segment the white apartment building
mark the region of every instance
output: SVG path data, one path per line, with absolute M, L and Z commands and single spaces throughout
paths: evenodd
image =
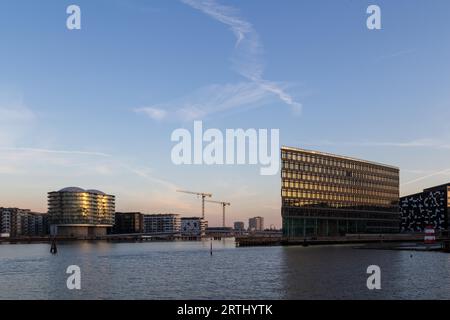
M 179 214 L 143 214 L 143 225 L 144 233 L 180 233 L 181 225 L 181 220 Z

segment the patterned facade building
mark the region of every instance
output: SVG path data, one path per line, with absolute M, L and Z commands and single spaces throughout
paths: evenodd
M 181 234 L 184 236 L 201 237 L 205 236 L 207 227 L 208 227 L 208 222 L 203 219 L 204 218 L 196 217 L 185 217 L 181 218 Z
M 411 195 L 405 196 L 400 199 L 401 229 L 402 232 L 422 232 L 429 226 L 439 231 L 448 230 L 449 226 L 450 203 L 449 199 L 450 195 L 450 183 L 448 184 L 442 185 L 426 189 L 423 192 Z

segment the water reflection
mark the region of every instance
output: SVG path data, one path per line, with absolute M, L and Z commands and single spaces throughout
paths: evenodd
M 449 255 L 440 253 L 413 252 L 390 251 L 358 250 L 348 246 L 312 247 L 279 247 L 235 248 L 233 240 L 213 241 L 213 256 L 210 255 L 210 241 L 190 242 L 132 243 L 86 242 L 59 244 L 57 255 L 50 255 L 48 244 L 25 245 L 0 245 L 0 299 L 6 299 L 393 299 L 441 299 L 450 298 L 450 288 Z M 366 288 L 367 267 L 373 264 L 380 265 L 382 272 L 382 291 L 371 291 Z M 68 290 L 66 286 L 66 268 L 70 265 L 79 265 L 82 272 L 82 290 Z
M 283 278 L 284 298 L 289 299 L 445 299 L 450 297 L 449 276 L 448 268 L 449 264 L 448 255 L 442 253 L 422 252 L 390 251 L 354 249 L 350 246 L 331 246 L 329 247 L 289 247 L 283 248 L 283 258 L 285 270 Z M 381 290 L 369 290 L 366 285 L 367 277 L 366 270 L 369 265 L 378 265 L 381 269 Z

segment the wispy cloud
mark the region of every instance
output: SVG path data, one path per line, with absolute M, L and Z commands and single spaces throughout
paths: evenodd
M 0 178 L 7 182 L 8 177 L 13 177 L 12 182 L 27 179 L 29 188 L 34 188 L 44 193 L 53 188 L 60 185 L 84 184 L 88 181 L 99 188 L 103 185 L 112 192 L 117 191 L 124 185 L 135 192 L 134 183 L 142 186 L 140 194 L 142 203 L 146 202 L 149 196 L 157 195 L 161 200 L 166 193 L 166 204 L 174 200 L 177 195 L 175 191 L 178 187 L 171 182 L 160 177 L 148 167 L 144 167 L 134 164 L 131 159 L 125 159 L 126 155 L 118 156 L 96 150 L 77 150 L 69 148 L 60 149 L 52 147 L 52 143 L 45 142 L 39 138 L 39 133 L 32 135 L 32 128 L 38 124 L 39 118 L 31 108 L 25 104 L 22 95 L 0 90 Z M 0 193 L 8 192 L 15 188 L 22 190 L 23 186 L 18 182 L 15 186 L 10 183 L 0 185 Z M 9 200 L 12 205 L 18 205 L 10 195 Z M 37 143 L 29 145 L 31 136 Z M 153 116 L 158 118 L 158 113 L 154 111 Z M 120 178 L 121 186 L 115 184 Z M 38 199 L 34 205 L 43 202 Z M 26 136 L 28 143 L 23 145 Z M 25 200 L 20 198 L 20 204 Z
M 450 145 L 442 141 L 440 141 L 432 139 L 417 139 L 419 140 L 415 140 L 403 142 L 381 142 L 363 143 L 362 146 L 372 146 L 389 147 L 412 148 L 417 148 L 424 147 L 428 148 L 445 149 L 450 149 Z
M 196 9 L 209 16 L 215 20 L 227 25 L 236 37 L 235 50 L 233 58 L 233 63 L 236 71 L 245 77 L 252 80 L 257 80 L 262 78 L 264 68 L 262 56 L 263 56 L 263 47 L 260 41 L 259 37 L 252 24 L 239 16 L 239 11 L 232 7 L 222 5 L 214 0 L 180 0 L 184 3 L 195 9 Z
M 233 55 L 231 59 L 234 70 L 246 80 L 235 84 L 219 84 L 209 85 L 199 89 L 193 93 L 166 103 L 158 104 L 134 109 L 135 113 L 144 114 L 150 118 L 157 121 L 170 119 L 178 121 L 189 121 L 232 110 L 241 111 L 263 106 L 272 101 L 280 101 L 289 106 L 295 114 L 301 113 L 302 105 L 298 102 L 288 93 L 286 84 L 268 80 L 263 77 L 265 68 L 263 46 L 252 24 L 241 17 L 239 11 L 235 8 L 223 5 L 214 0 L 180 0 L 185 4 L 201 12 L 228 27 L 235 36 L 236 40 Z
M 67 150 L 63 150 L 43 149 L 39 148 L 17 147 L 0 147 L 0 151 L 22 152 L 41 153 L 53 154 L 74 155 L 99 156 L 102 157 L 111 157 L 111 155 L 104 153 L 100 152 L 86 151 Z
M 0 106 L 0 121 L 3 123 L 9 123 L 12 121 L 28 121 L 33 119 L 34 117 L 34 113 L 29 109 L 23 105 L 12 105 L 8 106 Z
M 179 189 L 179 186 L 167 180 L 159 178 L 153 175 L 153 170 L 147 167 L 138 167 L 129 165 L 119 161 L 119 165 L 129 171 L 151 182 L 153 182 L 163 186 L 175 194 L 175 190 Z
M 253 82 L 260 85 L 264 89 L 276 95 L 284 103 L 292 107 L 295 112 L 299 113 L 302 107 L 301 103 L 295 101 L 293 97 L 287 93 L 284 89 L 275 82 L 267 80 L 263 78 L 264 69 L 263 54 L 263 46 L 256 31 L 251 23 L 243 19 L 235 8 L 223 5 L 214 0 L 180 0 L 184 3 L 200 11 L 214 19 L 228 26 L 236 37 L 235 51 L 233 58 L 233 64 L 236 71 L 244 77 Z
M 36 117 L 33 111 L 25 105 L 22 97 L 14 95 L 4 92 L 0 92 L 0 146 L 11 146 L 27 131 L 35 119 Z
M 391 53 L 380 56 L 380 60 L 397 58 L 407 56 L 417 51 L 414 49 L 404 49 L 406 50 L 401 50 Z
M 213 114 L 222 113 L 233 110 L 237 108 L 246 109 L 260 107 L 275 99 L 270 93 L 259 85 L 252 82 L 242 82 L 237 84 L 215 85 L 211 85 L 200 89 L 186 96 L 167 103 L 153 106 L 149 108 L 139 108 L 134 111 L 138 113 L 143 113 L 154 120 L 171 119 L 178 121 L 189 121 L 207 117 Z
M 134 111 L 137 113 L 142 113 L 154 120 L 163 120 L 167 115 L 167 111 L 164 109 L 159 108 L 155 107 L 143 107 L 139 108 L 136 108 Z
M 437 176 L 445 176 L 450 175 L 450 168 L 448 169 L 446 169 L 434 172 L 409 181 L 401 184 L 403 185 L 401 186 L 405 186 L 409 185 L 414 184 L 423 180 L 424 180 Z
M 169 181 L 154 176 L 151 169 L 147 167 L 138 167 L 107 153 L 91 151 L 64 150 L 33 148 L 10 147 L 0 147 L 0 173 L 7 174 L 13 173 L 17 174 L 21 173 L 26 174 L 33 172 L 42 172 L 47 169 L 47 173 L 58 172 L 61 176 L 65 175 L 59 170 L 66 168 L 70 168 L 77 167 L 77 170 L 66 170 L 65 174 L 71 175 L 73 173 L 80 175 L 86 174 L 93 175 L 119 175 L 123 173 L 132 173 L 135 175 L 171 190 L 175 190 L 179 187 Z M 36 171 L 35 166 L 39 167 L 40 171 Z
M 408 148 L 425 148 L 446 149 L 450 149 L 450 144 L 444 141 L 433 139 L 415 139 L 417 140 L 405 141 L 386 141 L 382 142 L 372 141 L 353 142 L 345 141 L 338 142 L 336 141 L 324 140 L 309 142 L 301 142 L 302 145 L 319 146 L 341 146 L 364 147 L 385 147 Z

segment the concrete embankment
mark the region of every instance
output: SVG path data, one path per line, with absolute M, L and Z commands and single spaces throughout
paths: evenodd
M 127 234 L 122 235 L 113 235 L 99 236 L 77 237 L 63 237 L 59 236 L 55 238 L 49 236 L 35 237 L 16 237 L 0 238 L 0 244 L 20 244 L 43 243 L 49 243 L 55 240 L 59 242 L 93 241 L 120 242 L 127 242 L 131 243 L 136 242 L 167 241 L 200 241 L 205 238 L 197 236 L 183 236 L 161 235 L 149 235 Z
M 339 237 L 304 238 L 289 239 L 281 237 L 258 237 L 254 236 L 238 237 L 236 239 L 236 244 L 238 247 L 255 246 L 272 246 L 276 245 L 291 246 L 296 246 L 300 245 L 304 246 L 317 245 L 323 245 L 360 244 L 371 244 L 375 245 L 384 244 L 415 243 L 423 244 L 424 234 L 415 234 L 411 235 L 405 234 L 398 234 L 390 235 L 384 234 L 382 235 L 350 235 Z M 448 238 L 441 238 L 437 237 L 436 242 L 438 247 L 444 247 L 444 242 L 448 240 Z M 391 248 L 396 246 L 390 245 L 383 246 L 379 246 L 380 248 L 384 247 Z

